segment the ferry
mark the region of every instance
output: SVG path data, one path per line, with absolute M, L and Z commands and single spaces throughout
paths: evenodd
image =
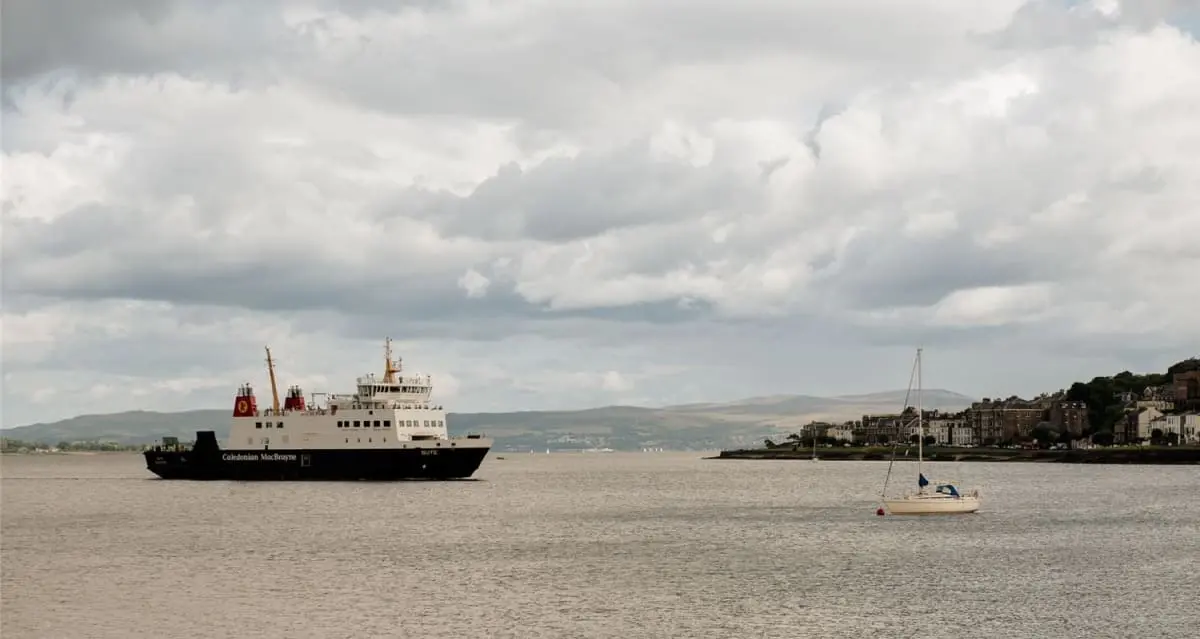
M 260 411 L 253 388 L 248 382 L 240 386 L 233 401 L 232 423 L 224 448 L 219 444 L 213 430 L 197 431 L 194 444 L 188 449 L 169 437 L 143 452 L 148 470 L 162 479 L 215 480 L 447 480 L 471 478 L 493 445 L 493 440 L 480 434 L 450 437 L 444 407 L 430 401 L 434 386 L 429 374 L 404 374 L 401 359 L 392 360 L 391 338 L 385 340 L 385 368 L 381 378 L 371 373 L 356 379 L 356 392 L 349 394 L 314 393 L 307 402 L 300 386 L 291 385 L 281 406 L 270 348 L 265 348 L 272 403 L 270 408 Z

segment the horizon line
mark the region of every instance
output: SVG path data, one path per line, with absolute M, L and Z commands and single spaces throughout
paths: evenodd
M 851 398 L 865 398 L 873 396 L 907 392 L 908 389 L 888 389 L 861 393 L 830 395 L 812 395 L 801 393 L 787 393 L 742 397 L 731 400 L 699 401 L 673 404 L 654 405 L 610 404 L 577 408 L 546 408 L 515 410 L 449 411 L 446 414 L 509 414 L 532 413 L 579 412 L 609 409 L 638 409 L 652 411 L 676 409 L 694 406 L 733 406 L 750 401 L 767 399 L 810 398 L 818 400 L 841 400 Z M 173 410 L 134 409 L 105 412 L 82 413 L 50 421 L 42 421 L 12 426 L 1 426 L 0 431 L 5 431 L 90 417 L 101 417 L 134 413 L 176 414 L 194 412 L 227 410 L 219 407 L 188 408 Z M 955 395 L 971 401 L 979 401 L 979 398 L 943 388 L 931 388 L 923 392 L 940 392 Z

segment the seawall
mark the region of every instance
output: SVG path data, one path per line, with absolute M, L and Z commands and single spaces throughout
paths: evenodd
M 988 448 L 948 448 L 934 447 L 925 449 L 924 458 L 928 461 L 954 461 L 1072 463 L 1122 464 L 1200 464 L 1200 447 L 1192 446 L 1171 447 L 1116 447 L 1064 450 L 1035 450 Z M 780 447 L 771 449 L 724 450 L 712 459 L 810 460 L 812 456 L 811 448 Z M 840 448 L 818 448 L 817 455 L 823 461 L 857 461 L 872 460 L 885 461 L 891 458 L 891 447 L 844 447 Z M 897 447 L 897 460 L 916 459 L 916 446 L 909 448 L 907 457 L 904 456 L 904 448 Z

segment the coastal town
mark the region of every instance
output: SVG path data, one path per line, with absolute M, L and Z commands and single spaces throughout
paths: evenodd
M 1119 445 L 1200 445 L 1200 360 L 1192 358 L 1173 365 L 1166 375 L 1136 375 L 1126 372 L 1110 377 L 1097 377 L 1089 383 L 1076 383 L 1070 388 L 1028 399 L 1012 396 L 1004 399 L 986 397 L 962 411 L 949 413 L 937 410 L 923 410 L 925 445 L 956 447 L 1005 447 L 1072 448 Z M 766 447 L 811 445 L 813 436 L 826 445 L 859 446 L 916 443 L 919 436 L 916 409 L 910 406 L 898 414 L 864 415 L 861 419 L 842 423 L 811 422 L 779 444 L 768 438 Z

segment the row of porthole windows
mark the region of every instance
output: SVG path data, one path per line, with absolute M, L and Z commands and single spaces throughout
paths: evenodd
M 440 420 L 403 420 L 398 422 L 399 427 L 441 427 L 445 424 Z M 345 420 L 336 422 L 339 428 L 368 428 L 372 427 L 372 420 Z M 269 429 L 273 428 L 284 429 L 284 422 L 256 422 L 254 426 L 258 429 L 266 428 Z M 391 428 L 391 420 L 373 420 L 373 428 Z
M 265 437 L 260 439 L 260 444 L 267 446 L 270 442 L 270 438 Z M 282 443 L 286 444 L 290 442 L 287 434 L 282 437 Z M 254 445 L 254 437 L 248 437 L 247 440 L 248 445 Z M 382 443 L 387 443 L 387 438 L 385 437 L 381 438 Z M 373 443 L 373 438 L 368 438 L 368 443 Z M 344 442 L 348 443 L 351 441 L 347 437 Z M 357 438 L 356 442 L 361 443 L 361 438 Z
M 344 421 L 338 421 L 336 425 L 340 428 L 348 428 L 353 427 L 357 428 L 361 427 L 368 428 L 372 427 L 372 422 L 369 420 L 354 420 L 352 423 L 349 419 Z M 391 420 L 383 420 L 381 425 L 381 420 L 374 420 L 374 428 L 391 428 Z
M 260 439 L 260 443 L 265 446 L 270 444 L 270 437 L 265 437 Z M 287 435 L 282 435 L 282 444 L 289 444 L 289 439 Z M 247 438 L 248 445 L 254 445 L 254 439 L 252 436 Z
M 401 420 L 397 422 L 398 427 L 418 427 L 422 426 L 427 427 L 433 426 L 440 427 L 444 425 L 441 420 Z M 372 422 L 369 420 L 344 420 L 337 422 L 337 427 L 342 428 L 368 428 L 372 427 Z M 391 428 L 391 420 L 383 420 L 381 425 L 381 420 L 373 420 L 373 426 L 375 428 Z M 283 427 L 281 423 L 279 427 Z

